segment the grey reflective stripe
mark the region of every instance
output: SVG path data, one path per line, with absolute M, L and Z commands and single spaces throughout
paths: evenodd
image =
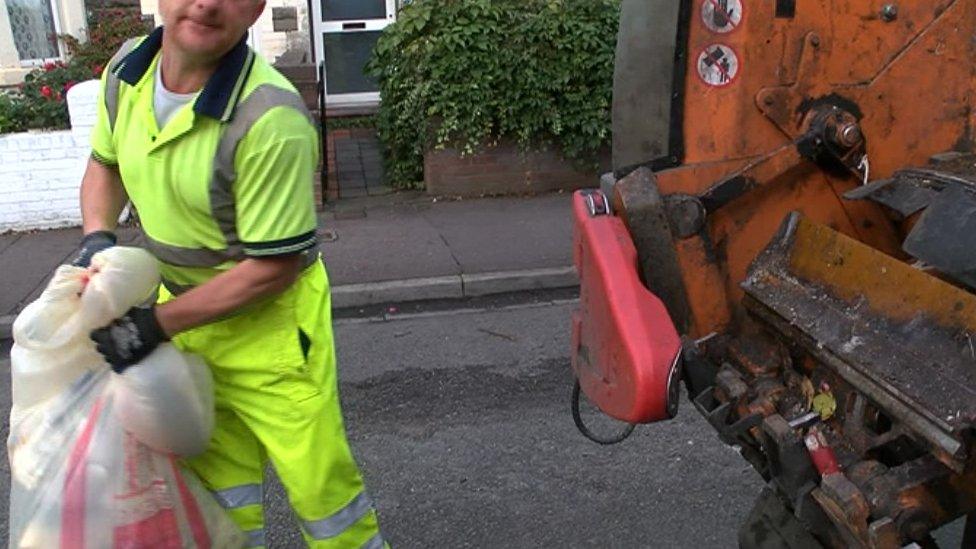
M 295 92 L 267 84 L 262 84 L 257 87 L 242 101 L 237 105 L 231 120 L 227 125 L 220 140 L 213 165 L 213 172 L 210 187 L 211 212 L 229 246 L 237 246 L 241 244 L 236 229 L 236 209 L 233 185 L 237 175 L 235 165 L 236 153 L 240 142 L 255 123 L 265 114 L 275 107 L 288 107 L 296 110 L 312 121 L 301 97 Z
M 137 38 L 133 38 L 126 41 L 119 50 L 112 58 L 107 65 L 108 72 L 104 97 L 108 115 L 108 119 L 110 127 L 110 131 L 114 131 L 115 123 L 118 115 L 118 111 L 121 80 L 116 73 L 115 69 L 115 65 L 130 52 L 141 40 Z
M 385 546 L 385 542 L 382 537 L 381 533 L 377 533 L 377 534 L 363 545 L 360 549 L 383 549 Z
M 368 513 L 372 507 L 372 503 L 366 492 L 361 492 L 358 496 L 338 512 L 326 518 L 315 521 L 303 521 L 304 529 L 312 538 L 322 540 L 338 536 Z
M 176 296 L 180 295 L 189 291 L 197 286 L 177 283 L 163 278 L 161 281 L 162 284 L 171 295 Z M 307 250 L 301 253 L 303 263 L 301 269 L 304 270 L 319 260 L 320 252 L 316 249 L 311 250 Z
M 243 248 L 239 245 L 220 250 L 201 248 L 186 248 L 162 243 L 153 239 L 144 232 L 143 236 L 146 249 L 162 262 L 175 266 L 184 267 L 215 267 L 228 261 L 244 259 Z
M 248 539 L 246 547 L 251 548 L 256 547 L 260 547 L 265 545 L 265 533 L 264 529 L 254 530 L 244 532 Z
M 263 500 L 262 487 L 260 484 L 248 484 L 211 492 L 224 509 L 234 509 L 251 505 L 261 504 Z

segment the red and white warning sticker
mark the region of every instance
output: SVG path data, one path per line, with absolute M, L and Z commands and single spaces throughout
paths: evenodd
M 700 53 L 697 64 L 697 70 L 700 77 L 707 85 L 718 87 L 728 86 L 734 81 L 740 70 L 739 58 L 731 47 L 721 44 L 714 44 L 707 47 Z
M 743 9 L 742 0 L 704 0 L 702 6 L 701 13 L 703 22 L 710 31 L 717 33 L 728 33 L 736 29 L 741 22 L 743 17 Z

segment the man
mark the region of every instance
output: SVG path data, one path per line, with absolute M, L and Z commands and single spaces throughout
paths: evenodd
M 314 547 L 383 547 L 375 514 L 346 441 L 338 400 L 328 280 L 317 250 L 312 180 L 319 153 L 317 133 L 292 85 L 246 46 L 244 35 L 264 9 L 264 0 L 159 0 L 163 25 L 144 39 L 128 42 L 105 70 L 97 123 L 92 132 L 92 154 L 81 187 L 84 240 L 76 263 L 85 265 L 95 252 L 115 244 L 116 219 L 128 199 L 138 211 L 147 249 L 158 258 L 163 282 L 156 306 L 131 309 L 124 317 L 91 335 L 116 372 L 135 365 L 160 343 L 170 339 L 181 349 L 205 358 L 214 375 L 217 410 L 215 431 L 207 452 L 187 462 L 249 536 L 251 546 L 265 545 L 261 488 L 265 463 L 269 459 L 284 485 L 307 542 Z

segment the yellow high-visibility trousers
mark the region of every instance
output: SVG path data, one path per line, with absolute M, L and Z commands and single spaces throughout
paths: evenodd
M 201 356 L 212 369 L 215 387 L 216 415 L 215 430 L 206 453 L 186 461 L 249 537 L 251 547 L 265 546 L 262 487 L 264 467 L 269 460 L 283 484 L 309 546 L 334 548 L 384 547 L 375 512 L 346 439 L 338 394 L 328 278 L 321 260 L 306 269 L 290 289 L 273 299 L 253 306 L 230 318 L 179 334 L 173 341 L 180 349 Z M 172 299 L 163 287 L 160 300 Z

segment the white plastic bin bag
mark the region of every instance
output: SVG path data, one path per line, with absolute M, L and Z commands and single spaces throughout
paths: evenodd
M 91 330 L 108 324 L 131 308 L 152 299 L 160 279 L 153 258 L 140 249 L 115 247 L 95 255 L 90 269 L 61 266 L 40 298 L 28 306 L 14 322 L 11 358 L 13 402 L 8 450 L 11 468 L 10 547 L 91 549 L 124 548 L 242 547 L 246 538 L 194 476 L 179 465 L 178 457 L 198 454 L 205 449 L 214 423 L 213 390 L 209 369 L 199 358 L 183 354 L 168 344 L 161 345 L 148 358 L 119 375 L 112 372 L 88 337 Z

